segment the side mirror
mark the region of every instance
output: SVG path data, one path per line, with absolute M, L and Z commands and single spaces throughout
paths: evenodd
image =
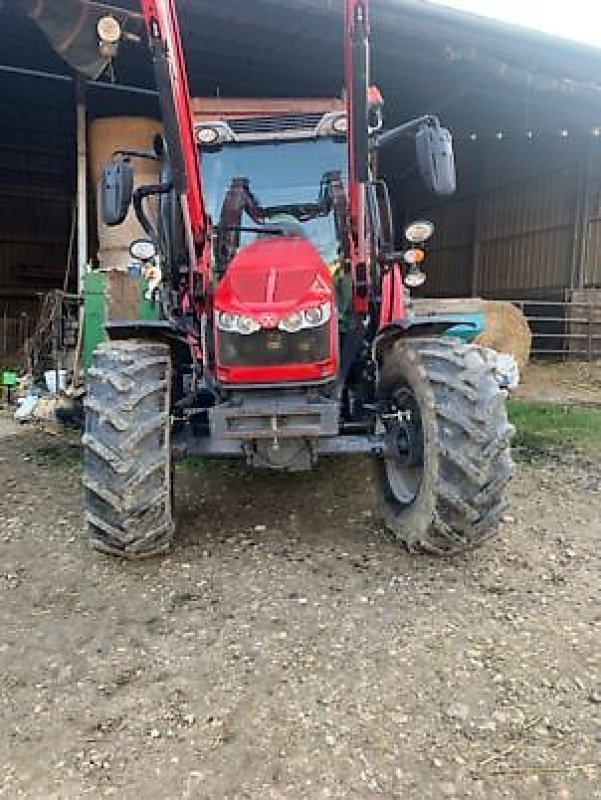
M 456 189 L 456 174 L 451 132 L 435 123 L 421 126 L 416 133 L 416 152 L 419 171 L 428 189 L 438 195 L 452 195 Z
M 105 225 L 112 227 L 123 223 L 126 219 L 132 198 L 134 185 L 134 172 L 130 161 L 122 158 L 106 163 L 101 178 L 101 188 L 100 197 L 102 218 Z

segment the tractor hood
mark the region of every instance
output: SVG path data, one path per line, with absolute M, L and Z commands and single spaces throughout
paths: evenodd
M 215 307 L 219 311 L 256 316 L 264 327 L 275 327 L 280 319 L 294 311 L 301 310 L 328 302 L 333 302 L 333 285 L 330 273 L 315 247 L 306 239 L 300 236 L 277 236 L 255 242 L 241 249 L 232 260 L 224 277 L 217 288 L 215 296 Z

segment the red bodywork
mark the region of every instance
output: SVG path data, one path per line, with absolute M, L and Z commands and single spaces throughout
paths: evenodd
M 399 264 L 395 263 L 391 267 L 384 275 L 382 279 L 382 300 L 380 310 L 379 328 L 381 328 L 389 324 L 395 320 L 399 320 L 405 318 L 405 304 L 404 287 L 402 270 Z
M 169 66 L 170 84 L 185 168 L 185 191 L 180 198 L 189 242 L 190 257 L 196 272 L 200 274 L 203 296 L 207 297 L 210 293 L 211 270 L 210 265 L 210 226 L 203 195 L 198 147 L 195 140 L 192 105 L 186 69 L 174 0 L 141 0 L 142 7 L 152 48 L 157 45 L 166 54 Z M 186 299 L 188 308 L 193 302 L 194 289 L 191 284 L 189 295 Z
M 241 249 L 231 262 L 215 293 L 215 310 L 252 317 L 266 330 L 277 329 L 279 322 L 292 313 L 327 303 L 331 303 L 333 311 L 330 323 L 330 351 L 327 359 L 316 363 L 269 366 L 254 365 L 227 367 L 220 364 L 219 330 L 216 331 L 217 377 L 225 383 L 253 383 L 310 382 L 336 376 L 338 369 L 338 335 L 334 293 L 331 275 L 315 247 L 303 237 L 278 237 L 257 241 Z
M 198 149 L 194 136 L 193 113 L 174 0 L 141 0 L 152 49 L 156 59 L 157 48 L 167 57 L 173 106 L 185 167 L 185 186 L 180 195 L 193 269 L 189 286 L 183 290 L 182 305 L 184 312 L 194 308 L 204 331 L 207 319 L 213 312 L 214 302 L 220 309 L 251 315 L 255 313 L 277 320 L 292 311 L 303 310 L 326 295 L 334 302 L 331 276 L 315 249 L 307 241 L 285 237 L 269 242 L 258 242 L 244 249 L 233 259 L 213 298 L 211 272 L 210 222 L 204 203 Z M 369 312 L 369 267 L 370 259 L 365 194 L 366 188 L 355 170 L 353 131 L 353 120 L 358 116 L 356 96 L 357 84 L 353 80 L 356 70 L 353 42 L 367 49 L 369 35 L 368 0 L 345 0 L 345 79 L 348 118 L 350 267 L 353 278 L 353 306 L 356 316 L 363 317 Z M 277 382 L 312 380 L 335 374 L 338 368 L 338 333 L 334 311 L 331 326 L 332 343 L 330 357 L 323 363 L 259 368 L 255 365 L 225 369 L 217 366 L 218 378 L 230 382 Z M 207 350 L 197 341 L 190 344 L 198 359 Z M 278 287 L 272 297 L 269 293 L 270 281 Z M 368 77 L 366 73 L 364 89 L 361 85 L 358 90 L 368 92 Z M 201 291 L 197 293 L 194 272 L 199 279 Z
M 355 129 L 354 118 L 357 113 L 354 76 L 356 69 L 354 58 L 353 42 L 357 37 L 364 36 L 363 47 L 368 48 L 369 24 L 369 8 L 367 0 L 345 0 L 345 40 L 344 44 L 345 86 L 347 95 L 348 135 L 349 217 L 351 238 L 350 247 L 351 268 L 353 276 L 353 304 L 355 312 L 360 315 L 366 315 L 369 309 L 369 270 L 367 266 L 369 262 L 365 185 L 360 181 L 357 174 L 354 155 L 356 144 L 353 137 Z M 364 268 L 365 291 L 359 291 L 359 271 Z M 369 89 L 369 76 L 367 74 L 363 91 L 367 96 Z M 364 24 L 364 33 L 359 32 Z

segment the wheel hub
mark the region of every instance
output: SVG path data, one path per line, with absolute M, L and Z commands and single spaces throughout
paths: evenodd
M 410 504 L 418 494 L 424 465 L 424 443 L 421 416 L 415 395 L 407 386 L 397 390 L 390 399 L 388 410 L 380 416 L 386 430 L 385 438 L 386 446 L 385 463 L 389 486 L 397 500 L 404 505 Z
M 401 389 L 395 393 L 389 411 L 380 416 L 386 428 L 386 439 L 387 449 L 391 457 L 395 459 L 399 467 L 407 468 L 423 466 L 424 456 L 424 444 L 421 417 L 415 396 L 409 389 Z
M 423 466 L 423 436 L 421 430 L 421 426 L 417 425 L 412 421 L 394 424 L 386 435 L 388 450 L 395 459 L 400 467 L 408 468 L 413 467 Z

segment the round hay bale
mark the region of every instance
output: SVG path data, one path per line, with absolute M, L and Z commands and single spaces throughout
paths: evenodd
M 510 302 L 500 301 L 480 301 L 485 318 L 485 330 L 475 338 L 474 343 L 513 356 L 521 370 L 525 367 L 530 357 L 532 336 L 528 323 L 522 311 Z

